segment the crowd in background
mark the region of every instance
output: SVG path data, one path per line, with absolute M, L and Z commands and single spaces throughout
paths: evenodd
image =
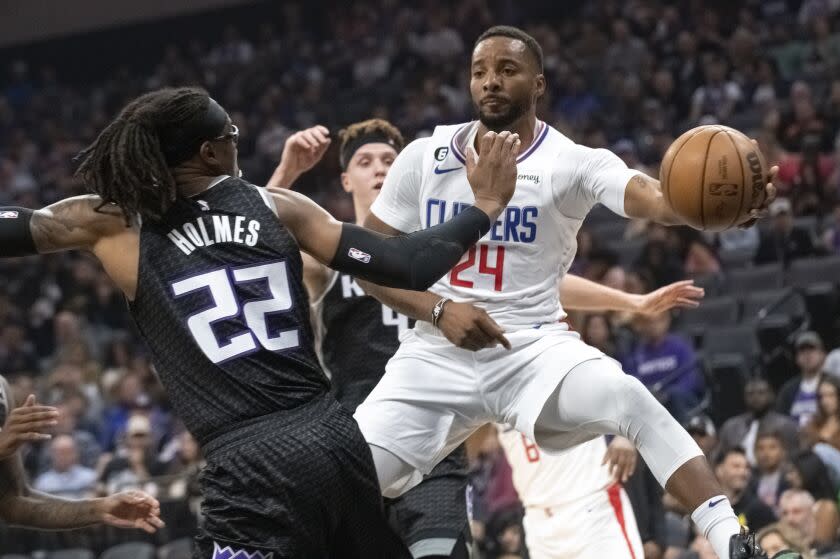
M 391 120 L 410 138 L 429 134 L 436 124 L 471 120 L 474 114 L 468 91 L 468 60 L 475 36 L 494 23 L 520 24 L 540 41 L 545 54 L 546 91 L 537 114 L 580 144 L 611 149 L 631 166 L 656 177 L 661 156 L 676 136 L 697 124 L 724 123 L 756 137 L 767 159 L 781 168 L 775 182 L 781 195 L 759 227 L 713 235 L 612 218 L 599 211 L 581 229 L 573 272 L 611 286 L 640 294 L 683 278 L 698 278 L 711 296 L 727 296 L 733 270 L 770 269 L 782 277 L 800 261 L 840 256 L 840 2 L 826 0 L 747 0 L 743 2 L 590 1 L 573 7 L 558 3 L 464 0 L 456 5 L 433 0 L 417 3 L 373 0 L 340 5 L 336 2 L 281 3 L 274 18 L 238 27 L 184 29 L 141 65 L 105 66 L 96 79 L 81 81 L 63 73 L 59 48 L 52 64 L 36 65 L 24 58 L 10 61 L 0 81 L 0 204 L 37 207 L 85 190 L 73 173 L 73 156 L 101 130 L 122 104 L 148 89 L 172 85 L 201 84 L 228 109 L 241 131 L 240 163 L 248 179 L 258 184 L 270 177 L 286 138 L 294 131 L 320 122 L 334 132 L 354 121 L 375 116 Z M 702 336 L 717 324 L 691 324 L 691 311 L 647 317 L 608 313 L 570 316 L 586 341 L 619 360 L 629 374 L 638 375 L 702 444 L 738 513 L 764 536 L 825 553 L 840 542 L 840 358 L 836 320 L 838 276 L 817 278 L 835 284 L 817 300 L 835 305 L 821 321 L 810 304 L 777 346 L 786 350 L 769 360 L 764 347 L 728 376 L 709 374 L 710 347 Z M 23 457 L 34 488 L 75 498 L 139 486 L 193 514 L 200 496 L 195 482 L 202 461 L 198 447 L 171 411 L 118 291 L 91 256 L 75 254 L 0 261 L 0 372 L 9 379 L 18 403 L 31 393 L 62 411 L 51 441 L 28 447 Z M 498 449 L 484 449 L 471 464 L 481 547 L 487 557 L 524 557 L 520 508 L 498 488 L 510 484 Z M 704 543 L 690 533 L 684 512 L 662 494 L 635 500 L 644 538 L 672 557 L 711 557 Z M 323 162 L 296 186 L 342 219 L 351 220 L 352 203 L 339 184 L 335 144 Z M 64 536 L 30 536 L 25 548 L 68 545 Z M 644 468 L 631 481 L 637 495 L 652 495 Z M 138 43 L 133 60 L 148 46 Z

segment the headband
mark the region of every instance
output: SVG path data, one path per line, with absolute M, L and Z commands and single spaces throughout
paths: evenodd
M 395 140 L 384 133 L 380 131 L 372 131 L 372 132 L 361 135 L 346 143 L 340 154 L 340 163 L 343 170 L 346 170 L 349 163 L 356 151 L 364 145 L 372 143 L 384 143 L 390 145 L 397 151 L 399 151 Z
M 193 156 L 204 142 L 221 136 L 227 123 L 227 113 L 214 99 L 210 98 L 205 112 L 175 127 L 164 128 L 158 131 L 162 150 L 168 166 L 175 166 L 187 160 Z

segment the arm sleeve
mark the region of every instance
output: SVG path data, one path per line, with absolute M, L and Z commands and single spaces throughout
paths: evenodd
M 445 223 L 407 235 L 390 237 L 350 224 L 343 224 L 338 248 L 330 266 L 337 270 L 383 286 L 422 291 L 426 290 L 453 267 L 470 247 L 489 231 L 491 223 L 488 215 L 478 208 L 470 207 Z
M 419 216 L 420 190 L 422 175 L 423 155 L 430 139 L 422 138 L 412 142 L 399 154 L 387 173 L 384 183 L 378 197 L 371 206 L 372 213 L 389 226 L 403 232 L 410 232 L 420 229 L 421 225 Z
M 582 219 L 595 204 L 601 203 L 617 214 L 627 218 L 624 208 L 625 191 L 628 182 L 640 172 L 629 168 L 619 157 L 605 149 L 594 149 L 575 144 L 568 150 L 564 150 L 558 158 L 552 176 L 552 185 L 555 195 L 555 201 L 563 215 Z

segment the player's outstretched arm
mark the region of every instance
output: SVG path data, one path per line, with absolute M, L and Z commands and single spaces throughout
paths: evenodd
M 482 138 L 482 158 L 478 163 L 474 154 L 468 154 L 467 175 L 475 196 L 475 204 L 448 221 L 428 229 L 401 236 L 390 237 L 348 224 L 341 224 L 308 198 L 289 191 L 272 191 L 278 216 L 296 238 L 302 249 L 323 263 L 338 270 L 378 284 L 405 289 L 425 290 L 453 267 L 470 247 L 488 232 L 491 224 L 506 206 L 514 192 L 516 179 L 516 157 L 520 143 L 517 135 L 504 132 L 500 134 L 489 133 Z
M 125 220 L 121 211 L 114 206 L 106 206 L 97 210 L 102 200 L 97 196 L 88 195 L 68 198 L 39 210 L 16 207 L 0 207 L 0 257 L 13 257 L 47 253 L 73 249 L 92 250 L 102 238 L 126 229 Z
M 659 181 L 642 173 L 638 173 L 627 182 L 624 198 L 624 210 L 628 217 L 648 219 L 664 225 L 687 225 L 681 217 L 676 214 L 666 202 Z M 740 227 L 750 227 L 756 220 L 766 216 L 770 205 L 776 196 L 776 189 L 772 182 L 778 172 L 778 166 L 773 166 L 770 170 L 770 181 L 765 187 L 765 197 L 761 206 L 753 208 L 750 214 L 752 219 Z
M 100 523 L 106 523 L 118 527 L 142 529 L 150 533 L 162 526 L 159 503 L 149 495 L 138 491 L 131 491 L 99 499 L 69 500 L 38 492 L 28 486 L 18 449 L 20 445 L 27 441 L 50 438 L 45 432 L 54 424 L 57 413 L 56 409 L 38 405 L 32 395 L 18 408 L 5 380 L 0 377 L 7 400 L 8 407 L 12 410 L 0 434 L 0 446 L 4 452 L 0 460 L 0 517 L 5 523 L 49 530 L 77 529 Z
M 685 280 L 672 283 L 647 294 L 633 294 L 611 288 L 575 275 L 566 274 L 560 284 L 560 296 L 563 307 L 570 310 L 597 311 L 613 311 L 630 312 L 651 315 L 675 308 L 696 308 L 704 294 L 704 290 L 693 285 L 693 280 Z

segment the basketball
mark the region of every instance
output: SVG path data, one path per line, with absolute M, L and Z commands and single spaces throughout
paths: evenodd
M 661 187 L 667 204 L 691 226 L 697 229 L 715 232 L 735 227 L 749 220 L 749 213 L 751 209 L 760 205 L 765 196 L 765 187 L 769 179 L 769 171 L 763 156 L 760 151 L 747 136 L 732 128 L 718 125 L 707 125 L 694 128 L 681 135 L 668 149 L 661 163 L 660 174 Z

